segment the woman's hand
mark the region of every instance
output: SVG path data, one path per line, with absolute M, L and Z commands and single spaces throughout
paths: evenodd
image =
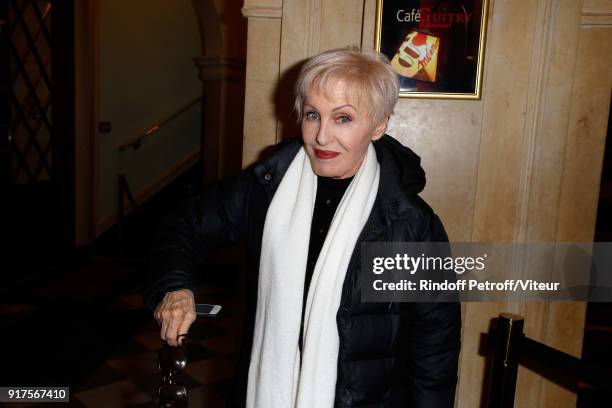
M 162 339 L 172 346 L 176 346 L 182 343 L 182 338 L 179 339 L 179 335 L 187 334 L 189 328 L 196 318 L 194 294 L 190 289 L 181 289 L 175 291 L 167 292 L 162 300 L 158 305 L 154 313 L 154 317 L 161 326 L 161 330 L 160 334 Z

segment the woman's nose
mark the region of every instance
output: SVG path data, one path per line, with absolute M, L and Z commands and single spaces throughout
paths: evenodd
M 317 134 L 316 139 L 317 144 L 323 146 L 327 144 L 329 142 L 330 138 L 329 134 L 329 130 L 326 123 L 323 121 L 321 121 L 318 130 Z

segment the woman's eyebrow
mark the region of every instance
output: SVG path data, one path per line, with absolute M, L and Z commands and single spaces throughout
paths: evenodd
M 342 109 L 346 107 L 349 107 L 357 111 L 357 110 L 353 105 L 349 104 L 344 104 L 333 109 L 332 112 Z M 304 107 L 308 106 L 309 107 L 314 109 L 317 110 L 317 109 L 315 106 L 308 102 L 304 102 Z
M 350 107 L 355 110 L 357 110 L 353 105 L 349 104 L 345 104 L 340 106 L 339 106 L 333 109 L 332 111 L 336 111 L 346 107 Z

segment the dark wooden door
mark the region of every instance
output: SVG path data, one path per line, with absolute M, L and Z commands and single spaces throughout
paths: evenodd
M 4 280 L 18 280 L 55 264 L 63 258 L 73 243 L 73 210 L 74 82 L 72 34 L 73 20 L 72 1 L 60 0 L 2 0 L 0 4 L 1 31 L 0 36 L 1 65 L 0 72 L 0 144 L 2 212 L 0 216 L 3 226 L 0 232 L 4 248 L 0 263 Z

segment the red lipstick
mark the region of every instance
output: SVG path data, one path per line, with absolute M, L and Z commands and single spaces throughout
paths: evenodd
M 324 150 L 314 149 L 317 158 L 325 160 L 326 159 L 332 159 L 338 156 L 340 153 L 332 151 L 328 151 Z

